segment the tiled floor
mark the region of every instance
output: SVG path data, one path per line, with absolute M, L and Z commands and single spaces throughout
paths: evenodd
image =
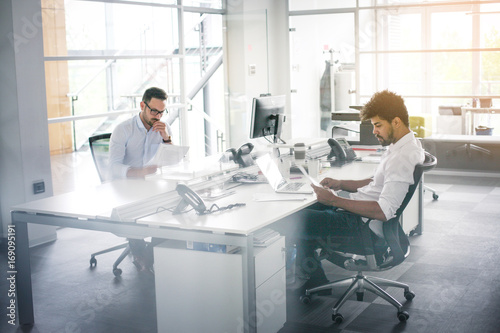
M 280 333 L 335 332 L 465 332 L 498 332 L 500 303 L 500 279 L 498 275 L 500 262 L 500 178 L 472 178 L 426 175 L 426 182 L 439 192 L 439 200 L 433 201 L 430 193 L 425 193 L 424 235 L 411 237 L 411 255 L 405 262 L 393 269 L 376 275 L 409 283 L 416 296 L 413 301 L 404 303 L 405 308 L 411 315 L 406 323 L 399 323 L 394 307 L 367 293 L 363 302 L 348 300 L 341 311 L 345 319 L 341 325 L 332 324 L 330 309 L 343 290 L 335 290 L 333 296 L 315 297 L 310 305 L 304 305 L 291 296 L 287 299 L 288 321 Z M 10 326 L 4 313 L 0 320 L 0 332 L 132 332 L 156 332 L 156 320 L 154 278 L 146 273 L 136 271 L 129 257 L 122 263 L 123 275 L 121 279 L 115 279 L 110 269 L 118 253 L 100 256 L 96 269 L 89 269 L 89 253 L 123 241 L 119 237 L 99 232 L 59 229 L 57 242 L 32 249 L 32 275 L 36 323 L 34 327 Z M 6 247 L 3 243 L 0 255 L 0 308 L 6 309 L 8 286 L 6 278 Z M 330 279 L 336 279 L 350 274 L 326 262 L 325 268 Z M 388 290 L 400 301 L 404 301 L 403 293 L 399 290 Z M 78 178 L 67 173 L 68 181 L 79 184 Z M 66 190 L 61 187 L 56 189 L 61 193 Z M 66 176 L 64 172 L 56 177 Z
M 331 322 L 331 307 L 342 293 L 340 289 L 331 296 L 316 297 L 311 305 L 303 305 L 297 299 L 288 298 L 288 311 L 289 319 L 281 333 L 298 332 L 465 332 L 498 332 L 500 321 L 495 314 L 500 310 L 500 277 L 498 276 L 500 260 L 500 180 L 496 178 L 463 178 L 426 175 L 426 183 L 438 191 L 439 199 L 433 202 L 431 194 L 427 192 L 425 196 L 424 235 L 411 237 L 411 253 L 409 258 L 395 269 L 374 275 L 385 277 L 407 283 L 416 294 L 415 300 L 406 303 L 401 289 L 389 288 L 389 292 L 404 304 L 405 309 L 410 313 L 410 319 L 405 323 L 401 323 L 396 319 L 396 309 L 379 298 L 366 294 L 363 302 L 358 302 L 354 299 L 347 301 L 341 310 L 345 320 L 340 326 Z M 331 281 L 347 275 L 345 271 L 327 262 L 324 266 Z

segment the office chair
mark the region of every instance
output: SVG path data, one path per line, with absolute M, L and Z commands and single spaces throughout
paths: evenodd
M 109 180 L 108 172 L 109 168 L 109 142 L 111 133 L 106 133 L 97 135 L 89 137 L 89 146 L 94 163 L 102 184 L 103 183 Z M 125 249 L 123 251 L 113 264 L 113 274 L 118 277 L 122 274 L 122 270 L 118 266 L 130 252 L 129 242 L 128 241 L 121 244 L 91 254 L 90 263 L 91 268 L 95 267 L 97 264 L 96 256 L 121 249 Z
M 408 257 L 410 250 L 409 241 L 400 224 L 400 218 L 404 210 L 417 188 L 423 173 L 435 167 L 438 160 L 432 155 L 426 152 L 425 163 L 416 166 L 414 173 L 414 183 L 410 187 L 401 205 L 397 211 L 395 217 L 383 223 L 384 238 L 379 238 L 374 241 L 368 223 L 363 222 L 360 215 L 358 221 L 360 228 L 360 236 L 362 245 L 356 245 L 360 242 L 353 242 L 351 237 L 332 237 L 327 241 L 316 239 L 322 244 L 321 255 L 334 264 L 349 271 L 357 271 L 357 275 L 329 283 L 325 285 L 306 290 L 305 295 L 301 297 L 302 302 L 306 304 L 310 303 L 313 294 L 339 287 L 349 286 L 345 292 L 333 307 L 332 320 L 339 325 L 343 320 L 343 316 L 339 312 L 340 307 L 356 292 L 358 301 L 362 301 L 365 289 L 382 298 L 397 308 L 397 318 L 404 323 L 409 317 L 408 312 L 403 311 L 402 304 L 379 286 L 404 288 L 404 297 L 411 301 L 416 295 L 410 290 L 408 285 L 400 282 L 364 275 L 362 271 L 385 271 L 400 264 Z
M 476 145 L 468 142 L 445 152 L 447 157 L 455 155 L 459 152 L 464 151 L 470 160 L 472 157 L 472 151 L 475 151 L 481 154 L 492 157 L 491 151 L 482 147 Z M 448 115 L 458 116 L 462 117 L 462 112 L 461 107 L 457 106 L 439 106 L 439 114 L 447 116 Z M 471 117 L 474 117 L 474 114 L 471 114 Z M 462 126 L 466 126 L 463 123 Z

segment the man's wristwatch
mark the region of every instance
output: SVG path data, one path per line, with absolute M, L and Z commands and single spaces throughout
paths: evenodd
M 163 139 L 163 142 L 166 143 L 172 143 L 171 137 L 169 136 L 167 140 Z

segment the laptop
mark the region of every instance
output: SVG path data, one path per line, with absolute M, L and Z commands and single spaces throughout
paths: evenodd
M 266 154 L 256 160 L 256 162 L 269 183 L 276 193 L 283 193 L 306 194 L 310 194 L 314 192 L 308 183 L 296 182 L 290 182 L 284 177 L 279 169 L 278 165 L 274 162 L 269 154 Z

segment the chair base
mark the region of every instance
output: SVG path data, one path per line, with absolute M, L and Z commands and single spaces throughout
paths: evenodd
M 416 295 L 412 292 L 411 292 L 408 285 L 403 283 L 372 276 L 365 276 L 361 271 L 355 276 L 350 277 L 335 281 L 331 283 L 310 289 L 306 290 L 305 295 L 301 297 L 302 302 L 306 303 L 310 303 L 310 296 L 321 291 L 341 287 L 348 287 L 346 291 L 336 303 L 332 309 L 332 318 L 336 323 L 340 323 L 344 319 L 338 312 L 342 305 L 356 292 L 358 302 L 359 301 L 363 301 L 364 291 L 368 291 L 382 298 L 394 306 L 395 306 L 398 311 L 397 316 L 400 321 L 405 321 L 409 318 L 409 314 L 405 311 L 403 311 L 402 304 L 379 286 L 396 287 L 404 289 L 404 295 L 407 300 L 412 300 Z
M 436 190 L 426 185 L 423 185 L 424 191 L 425 191 L 429 190 L 428 191 L 432 192 L 433 201 L 434 200 L 438 200 L 439 196 L 440 195 L 438 195 Z
M 118 266 L 130 252 L 130 248 L 128 240 L 127 242 L 106 249 L 101 251 L 96 252 L 91 254 L 90 265 L 91 268 L 95 267 L 97 264 L 96 256 L 99 255 L 115 251 L 124 248 L 124 249 L 120 255 L 116 260 L 113 265 L 113 274 L 116 276 L 120 276 L 122 272 L 122 271 Z
M 446 152 L 447 157 L 448 156 L 452 153 L 455 154 L 460 151 L 465 151 L 469 159 L 472 158 L 472 151 L 476 151 L 491 157 L 492 155 L 491 151 L 487 149 L 478 146 L 470 143 L 466 143 L 458 147 Z

